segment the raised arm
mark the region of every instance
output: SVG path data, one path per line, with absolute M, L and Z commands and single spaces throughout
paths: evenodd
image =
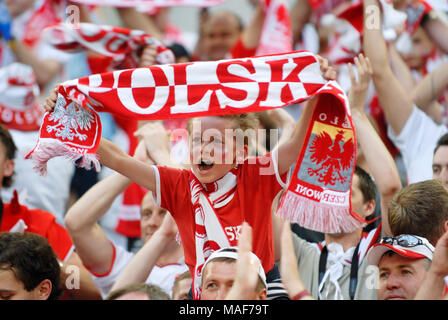
M 102 137 L 96 153 L 99 157 L 99 161 L 105 166 L 120 173 L 134 182 L 152 191 L 156 192 L 156 179 L 154 170 L 151 165 L 130 156 L 112 142 Z M 54 110 L 56 103 L 60 84 L 56 84 L 54 88 L 50 92 L 49 96 L 47 97 L 43 106 L 48 112 L 52 112 Z M 143 144 L 141 148 L 146 148 Z M 167 164 L 162 162 L 156 162 L 160 163 Z
M 448 54 L 448 36 L 447 38 L 448 30 L 448 18 L 447 14 L 441 11 L 434 10 L 427 15 L 427 16 L 423 21 L 422 26 L 432 41 L 437 44 L 438 48 L 439 48 L 446 54 Z
M 265 15 L 261 3 L 258 3 L 254 10 L 253 15 L 248 25 L 244 29 L 241 35 L 241 39 L 243 43 L 246 48 L 257 48 L 260 38 L 264 21 Z
M 97 151 L 100 162 L 107 167 L 122 174 L 123 176 L 127 177 L 136 183 L 152 191 L 156 192 L 156 179 L 154 169 L 149 165 L 130 156 L 115 144 L 106 139 L 102 138 Z
M 18 61 L 31 66 L 36 76 L 36 81 L 40 86 L 44 86 L 48 84 L 62 69 L 62 64 L 56 60 L 50 59 L 40 59 L 27 44 L 19 41 L 14 41 L 14 45 L 11 48 Z
M 65 218 L 65 224 L 75 245 L 78 254 L 85 265 L 92 271 L 100 274 L 108 271 L 112 262 L 113 254 L 113 248 L 109 240 L 100 227 L 97 222 L 109 209 L 116 197 L 120 194 L 131 184 L 131 180 L 117 173 L 113 173 L 90 188 L 69 210 Z M 151 161 L 146 156 L 146 152 L 144 144 L 140 143 L 137 148 L 133 160 L 142 163 Z
M 446 284 L 444 280 L 444 277 L 448 276 L 448 230 L 438 241 L 436 245 L 431 265 L 414 299 L 417 300 L 429 300 L 444 299 Z
M 402 58 L 393 44 L 389 44 L 389 51 L 392 69 L 396 77 L 407 92 L 411 93 L 411 98 L 414 103 L 418 107 L 434 120 L 436 123 L 440 124 L 443 119 L 443 112 L 442 107 L 436 100 L 443 92 L 448 85 L 448 77 L 444 77 L 445 75 L 437 73 L 438 69 L 432 73 L 432 76 L 428 75 L 416 85 L 409 67 Z
M 294 130 L 295 125 L 295 121 L 293 117 L 283 108 L 272 109 L 267 111 L 267 115 L 271 118 L 281 131 L 281 135 L 277 143 L 280 144 L 287 140 L 291 137 Z M 272 146 L 271 151 L 274 146 Z
M 175 237 L 177 233 L 177 226 L 170 214 L 166 213 L 162 225 L 137 253 L 122 272 L 119 278 L 115 283 L 110 292 L 134 283 L 144 283 L 148 277 L 160 256 L 164 253 L 165 249 L 172 243 L 176 241 Z
M 373 79 L 378 97 L 385 114 L 387 121 L 396 135 L 400 133 L 413 110 L 413 103 L 409 95 L 394 75 L 390 66 L 387 45 L 383 37 L 381 28 L 382 22 L 381 11 L 377 0 L 363 0 L 364 4 L 364 33 L 363 42 L 365 55 L 370 59 L 373 72 Z
M 291 166 L 295 163 L 299 155 L 305 138 L 308 125 L 311 119 L 314 108 L 317 101 L 315 96 L 308 101 L 305 109 L 289 137 L 278 146 L 278 171 L 280 175 L 288 171 Z M 336 77 L 336 71 L 328 65 L 328 60 L 318 57 L 321 70 L 323 73 L 323 77 L 328 80 L 334 80 Z
M 364 102 L 371 76 L 372 70 L 369 59 L 360 54 L 355 60 L 358 76 L 357 80 L 351 65 L 349 63 L 349 70 L 351 81 L 351 88 L 349 94 L 349 101 L 351 108 L 353 121 L 356 133 L 357 140 L 364 154 L 368 168 L 376 183 L 380 193 L 381 202 L 382 224 L 383 232 L 387 235 L 392 235 L 389 226 L 387 215 L 389 204 L 393 196 L 401 187 L 401 183 L 398 171 L 394 160 L 373 127 L 364 111 Z
M 308 1 L 309 0 L 297 0 L 291 10 L 291 24 L 294 44 L 295 43 L 300 41 L 303 28 L 310 18 L 312 13 L 312 9 Z
M 403 59 L 400 54 L 397 50 L 394 43 L 389 44 L 389 56 L 392 70 L 400 83 L 408 92 L 412 92 L 413 89 L 416 84 L 411 71 L 409 67 Z
M 90 273 L 84 265 L 77 252 L 73 252 L 65 263 L 62 263 L 61 272 L 61 279 L 65 293 L 69 295 L 71 299 L 80 300 L 102 300 L 100 292 L 98 288 L 95 284 Z M 76 286 L 74 281 L 79 280 L 79 286 Z M 75 279 L 74 274 L 79 275 L 79 278 Z
M 157 26 L 155 22 L 148 16 L 142 12 L 137 11 L 135 8 L 121 8 L 116 8 L 126 28 L 132 29 L 141 30 L 153 36 L 159 40 L 159 41 L 163 41 L 163 34 L 161 30 Z
M 432 102 L 437 100 L 448 88 L 448 61 L 442 65 L 432 72 L 426 75 L 415 87 L 411 94 L 412 99 L 418 107 L 425 111 L 431 104 Z
M 97 222 L 108 210 L 117 196 L 124 191 L 131 182 L 130 180 L 116 173 L 114 173 L 96 184 L 92 187 L 70 208 L 65 217 L 65 224 L 75 245 L 78 254 L 85 266 L 93 272 L 101 274 L 107 272 L 112 264 L 113 254 L 113 248 L 109 240 Z
M 302 281 L 299 273 L 299 269 L 296 256 L 294 251 L 294 247 L 292 237 L 292 233 L 289 222 L 285 221 L 282 226 L 281 239 L 281 249 L 280 272 L 282 282 L 284 286 L 287 291 L 290 298 L 295 300 L 297 299 L 302 300 L 314 300 L 310 293 L 306 289 Z

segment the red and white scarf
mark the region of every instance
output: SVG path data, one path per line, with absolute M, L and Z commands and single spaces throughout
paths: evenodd
M 52 26 L 46 28 L 43 33 L 43 39 L 48 43 L 57 49 L 68 52 L 77 52 L 90 50 L 100 55 L 113 58 L 112 64 L 109 66 L 108 71 L 112 71 L 118 69 L 125 69 L 137 67 L 140 59 L 140 55 L 143 49 L 147 45 L 155 45 L 157 50 L 156 62 L 160 64 L 167 64 L 175 62 L 174 54 L 168 49 L 164 47 L 160 41 L 142 31 L 109 26 L 104 26 L 87 23 L 81 23 L 77 24 L 59 24 Z
M 354 128 L 348 106 L 347 98 L 340 87 L 335 83 L 328 84 L 322 88 L 309 125 L 307 131 L 304 144 L 292 175 L 292 179 L 285 193 L 282 197 L 277 213 L 286 219 L 295 222 L 309 229 L 325 233 L 349 233 L 364 225 L 366 221 L 353 212 L 351 206 L 351 184 L 354 172 L 356 153 L 356 142 Z
M 263 0 L 263 6 L 265 13 L 265 18 L 259 43 L 255 55 L 263 55 L 287 52 L 293 51 L 292 33 L 291 29 L 289 12 L 287 4 L 285 0 Z
M 41 131 L 41 137 L 34 153 L 34 157 L 47 148 L 48 143 L 65 148 L 68 153 L 85 157 L 96 163 L 94 155 L 100 134 L 96 134 L 101 123 L 94 120 L 95 111 L 108 112 L 132 119 L 150 120 L 161 119 L 180 119 L 201 116 L 207 116 L 260 111 L 283 106 L 304 100 L 317 93 L 326 82 L 322 77 L 317 58 L 311 53 L 303 51 L 261 57 L 167 65 L 161 65 L 103 73 L 64 82 L 59 88 L 59 96 L 54 112 L 45 115 Z M 45 169 L 45 161 L 37 161 L 37 167 L 41 170 Z M 79 127 L 78 123 L 86 124 Z M 94 140 L 86 139 L 85 135 Z
M 31 47 L 34 47 L 39 41 L 43 30 L 48 26 L 58 23 L 62 21 L 63 12 L 66 6 L 65 0 L 43 0 L 41 6 L 34 10 L 28 19 L 24 27 L 22 36 L 20 40 L 22 41 Z
M 0 68 L 0 123 L 8 128 L 23 131 L 34 131 L 39 130 L 42 118 L 44 114 L 44 110 L 38 103 L 37 98 L 40 92 L 35 75 L 31 67 L 20 63 L 14 63 L 6 67 Z
M 109 112 L 131 118 L 148 120 L 205 116 L 214 116 L 261 111 L 297 103 L 316 95 L 320 97 L 315 107 L 315 116 L 309 126 L 306 144 L 307 148 L 303 148 L 296 167 L 307 172 L 308 168 L 301 166 L 304 159 L 304 150 L 308 148 L 310 135 L 317 126 L 317 119 L 322 121 L 320 113 L 325 112 L 330 125 L 334 122 L 345 130 L 343 135 L 345 140 L 349 135 L 354 146 L 356 144 L 346 97 L 335 81 L 327 82 L 322 76 L 318 60 L 311 52 L 299 51 L 281 54 L 248 58 L 154 66 L 94 75 L 65 82 L 59 87 L 59 97 L 54 111 L 45 115 L 37 145 L 27 157 L 33 159 L 36 169 L 43 172 L 49 159 L 56 156 L 67 156 L 73 159 L 83 157 L 79 165 L 89 168 L 93 162 L 96 168 L 100 166 L 95 154 L 100 138 L 100 124 L 95 111 Z M 307 215 L 303 225 L 309 227 L 309 221 L 322 219 L 304 212 L 314 205 L 314 214 L 325 214 L 324 223 L 328 217 L 319 207 L 327 209 L 334 193 L 329 192 L 330 199 L 307 199 L 308 205 L 299 207 L 289 206 L 289 201 L 297 201 L 300 194 L 282 200 L 281 214 L 292 219 Z M 336 222 L 331 224 L 331 230 L 335 232 L 355 227 L 352 218 L 350 198 L 347 194 L 343 203 L 331 203 L 338 206 Z M 344 192 L 349 192 L 354 164 L 354 159 L 339 172 L 346 177 L 343 184 Z M 296 184 L 303 180 L 296 175 L 291 181 L 287 195 L 296 189 Z M 315 178 L 313 190 L 326 187 Z M 194 194 L 201 198 L 200 186 L 193 184 Z M 212 235 L 207 232 L 208 240 L 214 240 Z M 207 206 L 205 201 L 200 201 L 201 207 Z M 346 224 L 341 219 L 350 219 L 350 223 Z M 325 232 L 327 227 L 320 225 Z M 340 138 L 334 138 L 339 143 Z M 344 224 L 343 228 L 337 223 Z
M 237 240 L 230 241 L 221 223 L 218 215 L 215 211 L 215 208 L 219 208 L 224 206 L 233 199 L 237 182 L 235 172 L 237 170 L 233 169 L 220 179 L 212 183 L 205 185 L 201 184 L 192 171 L 190 174 L 190 184 L 191 200 L 194 208 L 195 226 L 195 240 L 196 258 L 195 271 L 193 279 L 193 293 L 196 300 L 200 298 L 201 292 L 201 281 L 202 269 L 206 260 L 215 251 L 221 248 L 237 245 Z

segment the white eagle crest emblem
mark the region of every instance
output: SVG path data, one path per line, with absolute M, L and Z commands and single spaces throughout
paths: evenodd
M 64 97 L 59 97 L 56 103 L 56 105 L 53 111 L 49 116 L 49 120 L 55 122 L 55 125 L 47 125 L 46 129 L 48 133 L 55 131 L 55 135 L 63 140 L 68 140 L 73 141 L 75 137 L 81 141 L 87 140 L 88 135 L 78 132 L 82 130 L 91 130 L 91 124 L 94 120 L 94 117 L 92 113 L 84 108 L 79 106 L 72 102 L 65 108 L 64 107 L 66 103 Z

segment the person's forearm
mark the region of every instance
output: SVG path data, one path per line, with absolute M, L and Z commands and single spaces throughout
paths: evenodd
M 427 273 L 414 299 L 417 300 L 436 300 L 444 298 L 444 293 L 446 285 L 443 276 L 432 272 L 431 268 Z
M 14 42 L 13 51 L 18 61 L 31 66 L 36 76 L 36 80 L 39 85 L 44 86 L 53 79 L 56 75 L 62 68 L 61 64 L 54 60 L 43 60 L 39 59 L 27 45 L 19 41 Z
M 290 17 L 294 43 L 295 43 L 300 41 L 303 28 L 308 21 L 311 15 L 312 11 L 311 7 L 309 4 L 308 0 L 297 0 L 292 9 L 291 10 L 291 17 Z
M 279 115 L 277 124 L 281 130 L 281 135 L 279 139 L 278 144 L 280 144 L 286 141 L 293 135 L 295 127 L 295 123 L 294 119 L 286 110 L 282 109 L 278 109 Z
M 391 71 L 389 60 L 387 45 L 382 33 L 382 22 L 381 9 L 378 0 L 364 0 L 364 26 L 363 30 L 364 34 L 364 39 L 363 44 L 365 53 L 372 65 L 373 77 L 383 77 L 385 68 L 386 70 Z
M 396 49 L 394 44 L 389 45 L 389 51 L 391 66 L 393 71 L 395 75 L 399 81 L 408 92 L 413 92 L 415 84 L 410 68 L 408 66 L 402 58 Z
M 262 4 L 258 4 L 254 11 L 253 16 L 248 26 L 243 30 L 242 35 L 242 41 L 245 47 L 250 48 L 257 48 L 260 38 L 263 26 L 265 15 L 264 11 L 261 5 Z
M 71 232 L 75 230 L 84 230 L 96 224 L 101 217 L 108 211 L 116 197 L 126 189 L 131 184 L 131 180 L 117 173 L 114 173 L 92 186 L 80 199 L 75 202 L 69 210 L 65 218 L 65 224 L 69 227 Z
M 172 240 L 164 235 L 160 232 L 156 232 L 140 250 L 136 254 L 123 271 L 111 290 L 112 291 L 133 283 L 144 283 L 148 277 L 160 256 L 161 256 L 167 246 Z
M 293 238 L 293 234 L 289 222 L 284 222 L 282 228 L 281 237 L 281 248 L 280 271 L 280 275 L 285 288 L 287 291 L 290 298 L 294 298 L 298 294 L 302 292 L 306 289 L 300 277 L 299 268 L 296 255 L 294 249 Z M 313 297 L 308 294 L 300 299 L 313 299 Z
M 387 235 L 391 235 L 391 233 L 387 217 L 387 212 L 390 201 L 395 194 L 401 187 L 401 180 L 394 160 L 371 124 L 366 114 L 358 109 L 353 111 L 352 117 L 356 132 L 357 139 L 363 152 L 365 158 L 370 172 L 374 179 L 380 193 L 382 204 L 381 209 L 383 217 L 382 222 L 382 228 Z
M 447 62 L 429 74 L 426 75 L 416 86 L 412 92 L 412 99 L 416 105 L 420 108 L 425 111 L 429 107 L 431 103 L 439 98 L 444 92 L 448 87 L 448 62 Z
M 285 285 L 286 291 L 287 289 L 288 294 L 291 299 L 295 297 L 298 294 L 304 291 L 304 290 L 308 290 L 306 288 L 300 280 L 295 280 L 297 281 L 290 281 L 287 286 Z M 314 299 L 311 295 L 307 294 L 300 300 L 314 300 Z
M 290 167 L 294 164 L 297 159 L 299 155 L 304 142 L 307 131 L 308 125 L 310 123 L 311 119 L 318 97 L 313 97 L 308 101 L 305 109 L 296 125 L 292 134 L 288 140 L 284 143 L 280 144 L 278 150 L 278 171 L 280 175 L 281 175 L 288 171 Z
M 447 38 L 448 30 L 448 16 L 446 13 L 439 11 L 434 11 L 428 14 L 433 16 L 430 16 L 425 20 L 422 26 L 431 40 L 446 54 L 448 54 L 448 36 Z
M 382 34 L 382 26 L 381 11 L 377 0 L 364 0 L 364 29 L 363 42 L 365 55 L 369 58 L 372 67 L 373 75 L 373 79 L 380 103 L 383 108 L 387 122 L 397 136 L 401 131 L 413 110 L 413 104 L 408 94 L 394 75 L 389 64 L 389 60 L 386 42 Z
M 133 158 L 126 153 L 115 144 L 101 137 L 101 141 L 97 150 L 97 154 L 99 157 L 99 161 L 105 166 L 120 173 L 141 186 L 155 192 L 156 190 L 156 179 L 154 169 L 149 165 L 143 162 Z
M 134 8 L 116 8 L 125 26 L 130 29 L 134 29 L 141 30 L 153 36 L 159 40 L 159 41 L 163 41 L 163 34 L 149 16 L 148 16 L 143 13 L 138 11 Z
M 63 285 L 64 290 L 69 293 L 72 298 L 76 300 L 102 300 L 100 292 L 98 288 L 95 284 L 89 272 L 85 267 L 76 252 L 74 251 L 66 263 L 63 263 L 61 270 L 61 278 Z M 75 274 L 79 275 L 79 278 L 74 281 L 73 277 Z M 80 281 L 76 284 L 77 280 Z

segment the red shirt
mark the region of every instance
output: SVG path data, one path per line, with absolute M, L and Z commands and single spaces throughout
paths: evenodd
M 237 178 L 237 185 L 233 199 L 226 205 L 220 208 L 215 208 L 216 213 L 231 245 L 237 245 L 237 239 L 242 223 L 246 220 L 253 229 L 253 251 L 260 259 L 266 273 L 272 269 L 274 261 L 273 231 L 271 213 L 271 203 L 281 188 L 274 174 L 270 175 L 260 174 L 260 168 L 268 168 L 270 164 L 262 165 L 258 159 L 265 157 L 257 157 L 257 164 L 249 164 L 247 160 L 238 166 L 236 174 Z M 190 170 L 176 169 L 163 166 L 157 166 L 159 177 L 157 187 L 157 201 L 159 205 L 169 211 L 177 223 L 184 250 L 185 262 L 193 275 L 196 261 L 195 244 L 195 227 L 194 210 L 191 201 L 190 185 L 189 180 Z M 286 173 L 282 176 L 282 180 L 286 178 Z
M 40 235 L 47 239 L 53 249 L 59 260 L 65 262 L 70 256 L 74 248 L 73 244 L 67 230 L 56 222 L 55 216 L 48 212 L 38 209 L 31 209 L 18 203 L 17 198 L 13 197 L 10 204 L 3 204 L 3 212 L 0 227 L 0 232 L 9 231 L 21 220 L 27 227 L 24 231 Z
M 255 55 L 256 51 L 257 48 L 247 48 L 244 44 L 241 37 L 239 37 L 237 41 L 230 51 L 231 56 L 233 59 L 251 57 Z

